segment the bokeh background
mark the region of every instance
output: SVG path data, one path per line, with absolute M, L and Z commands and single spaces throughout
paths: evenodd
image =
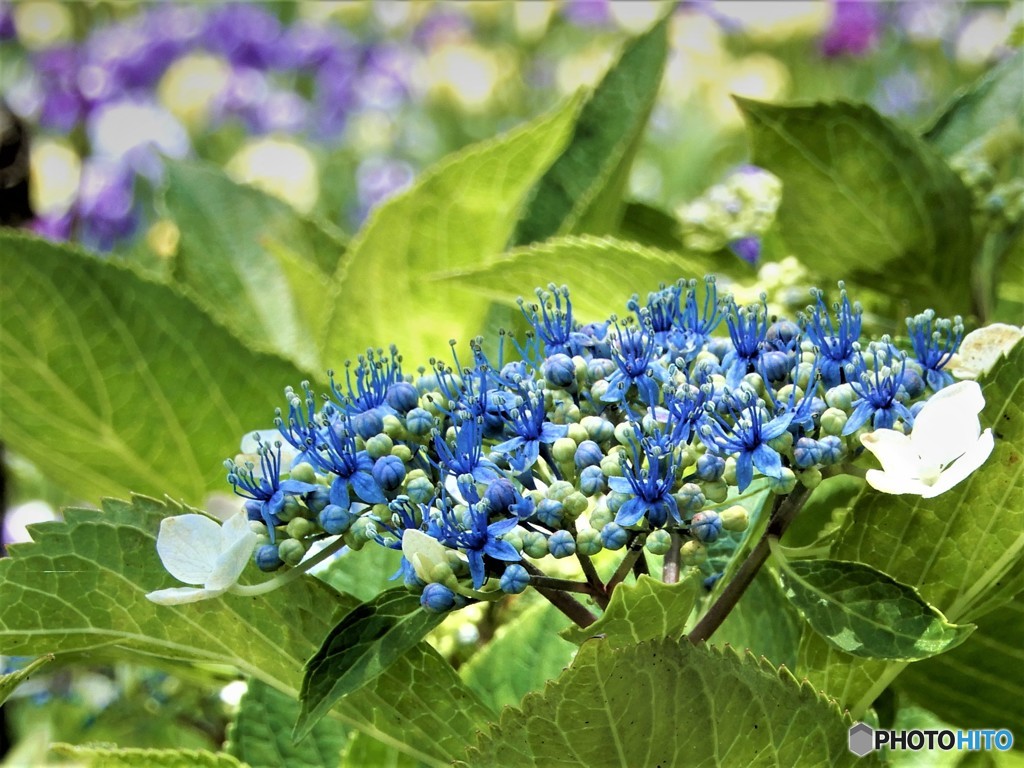
M 4 135 L 29 135 L 27 161 L 32 217 L 21 224 L 50 239 L 75 241 L 110 258 L 151 266 L 173 255 L 178 232 L 160 209 L 166 159 L 196 159 L 219 165 L 233 178 L 279 197 L 300 212 L 353 234 L 374 207 L 410 184 L 424 168 L 450 152 L 514 126 L 600 79 L 624 42 L 665 12 L 666 4 L 593 0 L 510 2 L 403 2 L 129 3 L 28 1 L 0 3 L 0 92 L 9 110 Z M 837 99 L 866 102 L 898 123 L 920 129 L 960 89 L 1007 55 L 1024 22 L 1024 4 L 1017 2 L 680 2 L 675 5 L 670 31 L 671 51 L 661 91 L 629 181 L 629 197 L 679 217 L 694 248 L 731 246 L 739 257 L 756 262 L 774 207 L 756 207 L 729 233 L 704 224 L 716 214 L 773 195 L 772 180 L 748 166 L 742 121 L 730 95 L 777 101 Z M 241 687 L 228 672 L 204 670 L 195 681 L 135 667 L 85 667 L 35 679 L 2 709 L 0 765 L 35 765 L 51 742 L 111 741 L 123 746 L 218 747 Z M 57 505 L 74 500 L 47 484 L 35 467 L 7 451 L 3 544 L 24 539 L 26 524 L 55 517 Z M 448 637 L 450 656 L 480 641 L 472 627 Z

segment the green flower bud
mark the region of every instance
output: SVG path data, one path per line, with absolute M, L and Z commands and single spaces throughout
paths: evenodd
M 617 454 L 613 455 L 610 455 L 601 460 L 600 465 L 603 474 L 607 477 L 622 476 L 623 472 Z
M 683 543 L 680 550 L 680 558 L 682 563 L 688 566 L 698 566 L 707 560 L 707 549 L 705 545 L 698 541 L 692 539 Z
M 568 425 L 568 437 L 573 440 L 574 443 L 578 444 L 586 440 L 590 439 L 587 429 L 580 423 L 573 423 Z
M 252 532 L 262 536 L 268 536 L 269 539 L 268 529 L 264 522 L 257 521 L 249 521 L 249 528 Z
M 306 546 L 298 539 L 291 538 L 281 541 L 278 547 L 278 554 L 281 560 L 286 564 L 294 567 L 300 563 L 306 553 Z
M 365 517 L 359 517 L 353 523 L 343 536 L 345 542 L 352 550 L 358 550 L 362 548 L 366 542 L 372 538 L 372 534 L 375 530 L 372 521 Z
M 698 353 L 693 362 L 693 369 L 695 370 L 703 363 L 709 364 L 717 366 L 720 362 L 717 356 L 706 350 L 703 350 Z
M 263 546 L 271 544 L 269 535 L 265 534 L 260 535 L 258 534 L 257 536 L 255 549 L 259 550 L 258 549 Z
M 544 497 L 558 501 L 564 501 L 571 494 L 575 492 L 575 488 L 573 484 L 565 481 L 556 481 L 549 486 Z
M 394 441 L 406 439 L 408 436 L 404 426 L 399 418 L 391 413 L 382 417 L 384 433 Z
M 428 503 L 434 495 L 435 488 L 432 482 L 426 477 L 421 475 L 410 480 L 407 478 L 405 486 L 405 492 L 413 503 L 422 504 Z
M 749 514 L 746 508 L 740 505 L 734 505 L 719 513 L 723 529 L 736 532 L 743 531 L 749 526 Z
M 313 467 L 308 463 L 303 462 L 292 468 L 289 474 L 290 479 L 308 483 L 316 483 L 317 481 L 315 472 Z
M 528 556 L 532 558 L 542 558 L 549 553 L 546 536 L 540 532 L 532 531 L 527 531 L 523 536 L 523 552 Z
M 837 408 L 828 408 L 822 414 L 820 420 L 821 431 L 823 435 L 840 436 L 848 420 L 848 416 L 846 412 Z
M 523 548 L 523 536 L 526 532 L 525 530 L 518 526 L 500 538 L 512 546 L 517 550 L 521 552 Z
M 772 448 L 781 453 L 788 453 L 792 448 L 794 441 L 793 434 L 787 431 L 784 432 L 778 437 L 772 440 L 768 441 L 768 445 Z
M 799 387 L 805 390 L 810 386 L 810 378 L 814 368 L 813 359 L 810 361 L 805 361 L 800 363 L 797 368 L 796 377 L 796 382 Z
M 748 389 L 760 397 L 764 397 L 764 380 L 760 374 L 754 373 L 749 373 L 744 376 L 741 383 L 741 386 L 746 385 L 744 388 Z
M 589 506 L 589 500 L 581 493 L 577 492 L 573 492 L 566 497 L 563 501 L 564 510 L 567 517 L 574 520 L 585 511 Z
M 439 583 L 451 586 L 457 581 L 451 566 L 448 562 L 434 564 L 430 567 L 429 576 L 429 583 Z
M 787 494 L 793 491 L 796 485 L 797 479 L 795 473 L 787 467 L 783 467 L 781 471 L 781 478 L 769 478 L 769 488 L 776 494 L 782 495 Z
M 387 434 L 381 433 L 370 438 L 366 443 L 366 449 L 369 454 L 374 460 L 390 453 L 395 444 Z
M 609 386 L 607 380 L 602 379 L 595 382 L 590 388 L 591 398 L 596 402 L 601 402 L 603 397 L 607 392 Z
M 633 427 L 629 422 L 623 422 L 615 426 L 614 431 L 615 440 L 621 445 L 626 446 L 631 444 L 635 441 L 636 437 Z
M 295 517 L 300 515 L 301 504 L 297 498 L 293 496 L 289 496 L 285 498 L 283 506 L 276 516 L 282 522 L 287 523 Z
M 287 524 L 286 529 L 288 533 L 292 538 L 301 539 L 312 534 L 317 530 L 318 526 L 310 520 L 300 517 L 295 517 Z
M 705 497 L 708 502 L 717 503 L 722 503 L 728 498 L 729 487 L 724 480 L 709 482 L 703 482 L 699 483 Z
M 701 454 L 701 449 L 694 445 L 688 445 L 682 448 L 680 469 L 685 469 L 695 465 Z
M 820 468 L 812 467 L 798 473 L 798 479 L 801 484 L 807 488 L 812 490 L 820 484 L 823 478 Z
M 663 555 L 667 553 L 671 547 L 671 534 L 666 530 L 660 528 L 649 533 L 645 542 L 645 547 L 652 555 Z
M 468 565 L 459 552 L 449 549 L 445 549 L 445 555 L 448 565 L 455 577 L 460 578 L 468 574 Z
M 604 548 L 598 530 L 591 529 L 587 529 L 579 532 L 576 538 L 576 549 L 577 553 L 587 556 L 594 556 Z
M 555 461 L 561 464 L 571 464 L 575 456 L 577 444 L 571 437 L 564 437 L 555 440 L 552 446 L 552 455 Z
M 852 403 L 856 396 L 854 391 L 850 384 L 846 383 L 831 388 L 826 391 L 824 399 L 826 403 L 829 407 L 849 412 L 852 408 Z
M 799 401 L 804 395 L 804 390 L 791 384 L 787 384 L 778 390 L 776 397 L 780 402 L 789 401 L 792 397 L 795 401 Z
M 623 504 L 630 500 L 632 496 L 628 494 L 616 492 L 610 492 L 606 498 L 606 503 L 610 512 L 617 513 Z
M 412 451 L 407 445 L 397 444 L 391 449 L 391 455 L 395 456 L 402 460 L 405 463 L 409 463 L 412 459 Z
M 445 412 L 442 410 L 441 405 L 446 402 L 444 396 L 439 392 L 434 391 L 424 394 L 420 399 L 420 407 L 428 412 L 435 417 L 441 418 L 446 416 Z
M 731 456 L 726 458 L 724 471 L 721 479 L 728 485 L 737 485 L 736 468 L 736 461 L 735 457 Z
M 592 528 L 599 532 L 605 525 L 613 520 L 615 516 L 608 508 L 603 500 L 589 513 L 589 521 Z
M 586 416 L 581 421 L 579 425 L 586 429 L 589 439 L 600 444 L 609 440 L 614 436 L 614 427 L 610 422 L 603 418 L 596 416 Z

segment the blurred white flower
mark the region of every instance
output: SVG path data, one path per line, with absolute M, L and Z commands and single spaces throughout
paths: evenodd
M 953 376 L 962 379 L 975 379 L 988 373 L 999 359 L 1007 354 L 1024 336 L 1024 330 L 1016 326 L 1000 323 L 995 323 L 975 330 L 965 336 L 956 355 L 950 360 L 948 367 Z
M 137 172 L 152 180 L 159 180 L 162 171 L 161 154 L 174 158 L 183 158 L 190 150 L 190 141 L 184 126 L 168 111 L 158 105 L 128 100 L 123 100 L 102 105 L 89 117 L 87 128 L 94 154 L 131 167 Z
M 162 519 L 157 541 L 157 552 L 166 570 L 177 579 L 187 584 L 203 586 L 172 588 L 147 593 L 147 599 L 162 605 L 176 605 L 216 597 L 228 591 L 237 581 L 252 555 L 257 543 L 257 535 L 251 531 L 245 512 L 240 512 L 221 525 L 205 515 L 190 514 Z
M 994 449 L 994 440 L 991 429 L 981 430 L 978 416 L 985 404 L 980 386 L 974 381 L 963 381 L 942 389 L 928 400 L 915 419 L 913 430 L 909 436 L 895 430 L 879 429 L 862 436 L 861 442 L 882 464 L 883 470 L 868 470 L 866 480 L 874 489 L 891 494 L 915 494 L 927 499 L 938 496 L 958 484 L 983 464 Z
M 306 149 L 297 143 L 271 138 L 250 140 L 227 164 L 226 170 L 237 182 L 251 185 L 286 202 L 301 213 L 308 214 L 313 208 L 319 196 L 319 175 L 314 156 Z

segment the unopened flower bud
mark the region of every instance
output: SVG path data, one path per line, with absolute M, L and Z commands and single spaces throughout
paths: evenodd
M 829 407 L 838 409 L 847 412 L 851 411 L 853 401 L 857 396 L 850 384 L 846 383 L 838 385 L 827 390 L 825 394 L 825 401 Z
M 599 445 L 593 441 L 588 439 L 581 442 L 577 447 L 574 456 L 575 467 L 580 470 L 586 467 L 595 466 L 599 466 L 601 461 L 605 456 Z
M 565 514 L 570 520 L 574 520 L 585 511 L 589 506 L 589 501 L 581 492 L 572 492 L 563 502 Z
M 737 532 L 746 530 L 749 524 L 749 514 L 746 508 L 740 505 L 732 505 L 718 514 L 721 521 L 723 529 L 728 531 Z
M 818 463 L 821 459 L 821 448 L 817 441 L 811 438 L 801 437 L 796 442 L 793 448 L 793 460 L 796 467 L 803 469 L 810 467 Z
M 401 420 L 396 415 L 388 414 L 383 417 L 383 434 L 387 435 L 393 441 L 408 439 L 408 434 Z
M 794 439 L 793 434 L 787 431 L 767 443 L 773 449 L 781 453 L 788 452 L 793 445 Z
M 667 530 L 661 529 L 656 529 L 647 535 L 644 546 L 652 555 L 663 555 L 667 553 L 671 547 L 671 535 Z
M 373 478 L 384 492 L 397 490 L 406 478 L 406 468 L 401 459 L 388 453 L 382 456 L 375 461 L 371 471 Z
M 820 419 L 821 433 L 825 435 L 840 436 L 848 420 L 848 416 L 846 412 L 837 408 L 829 408 L 824 411 Z
M 562 523 L 565 513 L 563 503 L 554 499 L 544 498 L 537 506 L 535 514 L 540 522 L 544 525 L 550 528 L 558 528 Z
M 280 558 L 277 545 L 266 544 L 257 548 L 255 552 L 254 557 L 257 566 L 261 571 L 268 572 L 272 572 L 277 570 L 284 565 L 284 561 Z
M 526 589 L 530 581 L 530 575 L 522 565 L 513 563 L 506 566 L 504 571 L 499 581 L 499 586 L 501 590 L 507 594 L 520 594 Z
M 720 479 L 728 485 L 737 486 L 736 465 L 736 460 L 734 456 L 730 456 L 725 459 L 723 473 Z
M 690 532 L 693 537 L 699 541 L 707 543 L 714 542 L 719 536 L 723 528 L 723 522 L 718 514 L 713 511 L 697 512 L 693 517 L 690 524 Z
M 310 520 L 300 517 L 295 517 L 286 525 L 286 530 L 291 538 L 302 539 L 310 535 L 316 531 L 316 525 Z
M 576 552 L 576 543 L 571 533 L 566 530 L 557 530 L 548 538 L 548 548 L 551 554 L 556 558 L 560 559 L 570 556 Z
M 527 556 L 537 559 L 544 557 L 549 553 L 547 541 L 547 537 L 543 533 L 535 531 L 527 531 L 523 536 L 523 551 Z
M 599 466 L 588 466 L 581 471 L 579 478 L 579 484 L 580 492 L 586 496 L 591 497 L 601 494 L 606 490 L 606 486 L 605 477 Z
M 796 485 L 796 475 L 790 468 L 782 467 L 780 478 L 769 478 L 769 487 L 773 493 L 780 495 L 784 495 L 792 492 Z
M 278 556 L 288 565 L 293 567 L 299 564 L 306 553 L 306 547 L 301 540 L 292 538 L 282 540 L 278 546 Z
M 623 475 L 623 471 L 617 454 L 606 456 L 600 463 L 600 467 L 603 474 L 607 477 L 618 477 Z
M 591 527 L 595 530 L 600 531 L 605 525 L 613 520 L 614 514 L 607 508 L 606 504 L 599 502 L 597 506 L 591 511 L 588 518 Z
M 577 444 L 569 437 L 557 438 L 552 446 L 552 456 L 557 463 L 562 464 L 572 464 L 574 460 L 577 449 Z
M 579 532 L 576 537 L 576 550 L 580 555 L 591 556 L 595 555 L 603 549 L 603 546 L 599 531 L 592 529 L 586 529 Z
M 557 353 L 548 357 L 541 365 L 541 371 L 549 385 L 554 388 L 567 390 L 575 386 L 576 380 L 576 365 L 568 355 Z
M 316 483 L 316 475 L 314 469 L 309 463 L 303 462 L 292 468 L 289 474 L 290 479 L 306 483 Z
M 415 387 L 411 384 L 403 381 L 399 381 L 390 385 L 386 393 L 385 398 L 387 404 L 401 414 L 405 414 L 416 407 L 418 403 L 418 394 Z M 387 427 L 387 417 L 385 417 L 385 427 Z
M 706 502 L 706 498 L 700 486 L 694 483 L 684 483 L 674 495 L 678 507 L 681 512 L 694 512 L 702 508 Z
M 728 496 L 729 486 L 722 480 L 711 482 L 702 482 L 700 486 L 707 501 L 714 503 L 721 503 L 725 501 Z
M 680 551 L 680 558 L 683 563 L 688 566 L 697 566 L 707 560 L 707 549 L 705 545 L 695 539 L 690 539 L 682 544 Z
M 412 450 L 407 445 L 401 444 L 395 444 L 391 451 L 391 455 L 397 457 L 404 463 L 408 463 L 412 461 Z
M 610 522 L 603 526 L 600 532 L 600 536 L 602 543 L 606 549 L 613 550 L 621 549 L 627 543 L 629 536 L 628 532 L 615 522 Z
M 697 475 L 701 480 L 710 481 L 718 480 L 722 478 L 725 470 L 726 462 L 721 458 L 712 454 L 705 453 L 698 458 L 696 464 Z
M 590 439 L 598 443 L 606 442 L 614 436 L 614 426 L 606 419 L 596 416 L 586 416 L 581 420 L 580 425 L 585 428 Z
M 325 486 L 320 486 L 315 490 L 307 493 L 303 495 L 303 500 L 311 515 L 316 515 L 331 502 L 329 501 L 330 494 L 329 489 Z
M 406 420 L 406 429 L 410 435 L 418 437 L 424 437 L 430 435 L 435 427 L 435 417 L 429 412 L 421 408 L 415 408 L 408 413 Z
M 424 589 L 420 599 L 421 605 L 424 609 L 433 613 L 445 613 L 455 607 L 456 603 L 456 596 L 454 592 L 442 584 L 435 583 L 428 584 Z
M 425 504 L 434 496 L 435 490 L 434 484 L 425 476 L 421 476 L 409 480 L 406 484 L 405 493 L 414 504 Z
M 825 466 L 831 465 L 839 462 L 843 457 L 845 450 L 843 440 L 839 437 L 830 435 L 822 438 L 818 441 L 821 452 L 821 464 Z
M 798 481 L 805 487 L 812 490 L 820 484 L 823 478 L 820 468 L 812 467 L 801 472 L 797 473 Z
M 573 440 L 578 445 L 589 439 L 589 434 L 585 428 L 579 423 L 572 423 L 567 425 L 567 436 Z

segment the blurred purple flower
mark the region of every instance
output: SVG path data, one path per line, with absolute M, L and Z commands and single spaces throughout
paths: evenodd
M 83 165 L 79 196 L 76 205 L 76 212 L 81 229 L 80 240 L 87 245 L 102 251 L 110 250 L 119 240 L 133 233 L 137 224 L 137 217 L 133 203 L 133 175 L 129 169 L 116 163 L 89 158 Z
M 410 185 L 414 179 L 415 171 L 409 163 L 389 158 L 371 157 L 361 162 L 356 172 L 357 190 L 359 207 L 358 217 L 361 221 L 373 208 Z
M 470 37 L 473 29 L 471 22 L 465 14 L 448 9 L 444 9 L 429 14 L 420 22 L 412 34 L 412 42 L 423 49 L 429 50 L 443 44 L 466 39 Z
M 281 24 L 272 13 L 251 4 L 231 4 L 213 10 L 207 17 L 202 34 L 203 43 L 213 52 L 222 53 L 232 64 L 260 69 L 267 69 L 278 65 L 281 47 Z
M 750 264 L 757 264 L 760 256 L 761 248 L 761 242 L 759 237 L 755 236 L 747 236 L 732 241 L 728 244 L 728 248 L 737 256 Z
M 414 64 L 412 56 L 398 45 L 385 43 L 370 47 L 364 53 L 355 87 L 358 104 L 362 107 L 386 110 L 395 110 L 410 96 L 409 84 Z
M 339 30 L 329 29 L 304 22 L 298 22 L 287 30 L 281 43 L 280 65 L 284 68 L 302 70 L 316 69 L 350 57 L 349 50 L 354 46 L 354 42 Z
M 930 94 L 927 87 L 920 77 L 904 67 L 880 81 L 871 100 L 881 113 L 890 116 L 905 116 L 917 114 L 928 102 Z
M 611 19 L 608 0 L 566 0 L 561 9 L 564 16 L 570 23 L 582 27 L 607 25 Z
M 70 239 L 74 220 L 73 210 L 58 216 L 41 216 L 33 220 L 29 226 L 31 231 L 40 236 L 52 241 L 65 241 Z
M 12 40 L 16 38 L 17 34 L 13 16 L 13 11 L 9 3 L 0 0 L 0 41 Z
M 79 51 L 70 46 L 60 46 L 40 51 L 34 58 L 33 62 L 39 78 L 42 103 L 38 120 L 41 126 L 63 132 L 70 132 L 84 115 L 85 105 L 77 86 L 77 78 L 82 62 L 82 57 Z
M 846 55 L 858 56 L 867 53 L 877 45 L 881 35 L 883 20 L 881 5 L 871 0 L 834 0 L 831 21 L 821 41 L 821 50 L 824 56 L 831 57 Z

